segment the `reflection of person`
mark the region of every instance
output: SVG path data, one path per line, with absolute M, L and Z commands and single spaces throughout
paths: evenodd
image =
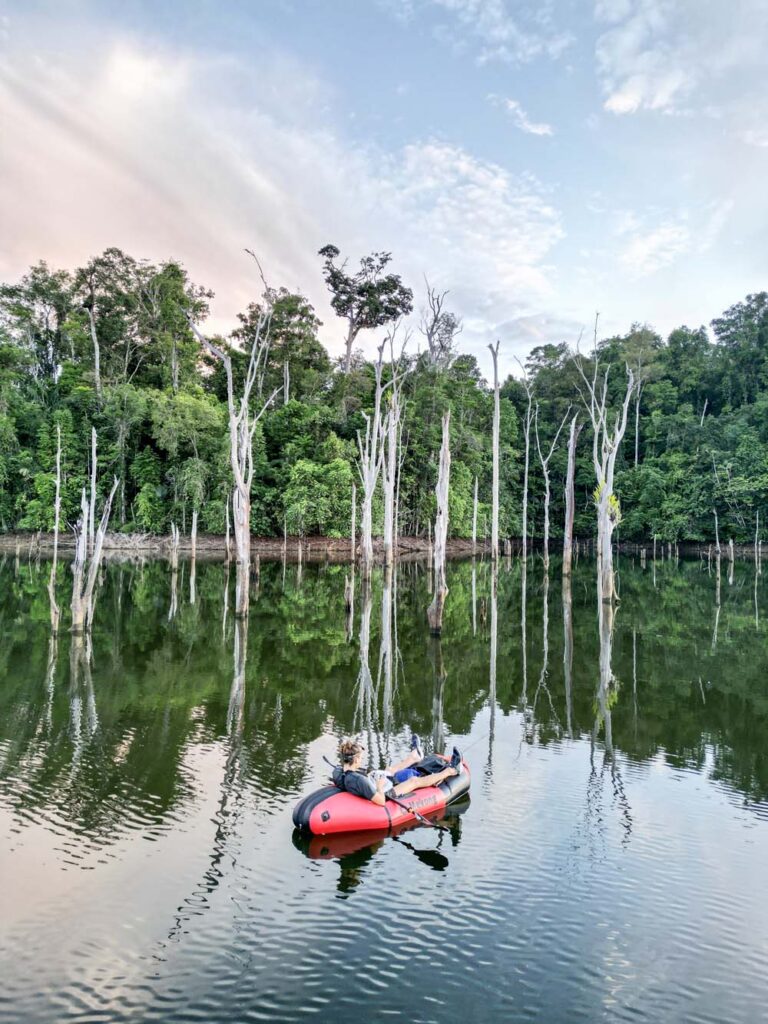
M 459 774 L 461 770 L 461 755 L 455 747 L 449 765 L 443 768 L 445 761 L 435 757 L 423 758 L 419 738 L 414 734 L 411 740 L 411 751 L 403 760 L 388 767 L 383 771 L 364 772 L 361 767 L 365 750 L 361 744 L 352 740 L 344 740 L 340 746 L 341 766 L 333 769 L 333 781 L 338 788 L 371 801 L 379 805 L 384 805 L 387 796 L 400 797 L 418 789 L 437 785 L 448 778 Z

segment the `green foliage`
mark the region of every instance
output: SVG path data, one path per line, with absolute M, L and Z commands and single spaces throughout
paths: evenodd
M 0 530 L 52 528 L 56 425 L 62 430 L 62 522 L 77 520 L 82 486 L 88 485 L 91 426 L 98 431 L 99 488 L 102 493 L 116 473 L 122 483 L 113 507 L 113 528 L 164 532 L 171 521 L 189 524 L 196 508 L 202 530 L 224 531 L 226 502 L 232 486 L 226 384 L 221 364 L 203 355 L 188 323 L 205 317 L 210 292 L 192 282 L 177 261 L 153 265 L 112 248 L 69 273 L 37 264 L 15 284 L 0 285 Z M 678 327 L 665 342 L 645 323 L 597 343 L 601 367 L 608 366 L 609 422 L 623 397 L 628 365 L 642 384 L 617 463 L 611 513 L 624 539 L 711 540 L 717 511 L 722 540 L 752 541 L 757 517 L 768 521 L 768 294 L 761 291 L 732 306 L 713 323 L 714 344 L 703 327 Z M 259 318 L 270 303 L 269 351 L 253 396 L 254 411 L 283 383 L 286 362 L 290 379 L 289 401 L 279 393 L 255 432 L 251 527 L 259 535 L 280 535 L 286 522 L 291 532 L 348 534 L 352 483 L 357 477 L 357 436 L 374 401 L 373 366 L 356 352 L 346 374 L 336 369 L 318 338 L 319 319 L 303 295 L 280 287 L 247 305 L 231 338 L 218 341 L 231 353 L 235 394 L 239 394 Z M 399 528 L 403 534 L 425 534 L 434 514 L 434 492 L 443 411 L 451 409 L 452 478 L 449 528 L 452 536 L 470 536 L 474 483 L 478 479 L 480 536 L 489 530 L 493 398 L 473 355 L 461 354 L 436 367 L 426 356 L 406 353 L 402 363 L 402 456 L 399 486 Z M 389 270 L 389 253 L 373 253 L 349 274 L 333 245 L 321 250 L 333 307 L 352 333 L 386 325 L 413 307 L 413 293 Z M 544 343 L 530 351 L 525 367 L 539 408 L 539 432 L 546 448 L 568 408 L 585 419 L 573 354 L 564 343 Z M 528 399 L 519 380 L 509 377 L 501 387 L 500 527 L 502 535 L 519 535 L 522 498 L 522 428 Z M 577 534 L 593 535 L 595 524 L 591 429 L 587 426 L 580 437 L 575 476 Z M 551 459 L 551 535 L 557 538 L 563 519 L 564 437 Z M 531 447 L 529 521 L 534 537 L 542 531 L 543 481 L 535 446 Z M 99 341 L 101 371 L 97 389 L 91 319 Z M 374 528 L 382 523 L 381 495 L 374 500 Z

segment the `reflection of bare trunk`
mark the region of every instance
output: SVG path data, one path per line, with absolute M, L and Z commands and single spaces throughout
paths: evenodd
M 245 675 L 247 656 L 248 622 L 241 617 L 236 617 L 235 622 L 233 660 L 233 678 L 227 714 L 227 729 L 228 735 L 239 734 L 242 729 L 245 701 Z
M 383 695 L 382 699 L 383 717 L 383 730 L 387 745 L 392 732 L 393 724 L 394 683 L 393 662 L 394 653 L 393 646 L 392 612 L 393 608 L 393 570 L 390 566 L 385 569 L 382 591 L 380 648 L 377 692 L 382 685 L 383 676 Z
M 442 428 L 442 442 L 440 454 L 438 478 L 436 489 L 437 510 L 435 524 L 434 575 L 435 582 L 433 600 L 428 609 L 427 614 L 431 633 L 439 636 L 442 630 L 443 608 L 448 591 L 445 572 L 448 523 L 448 511 L 451 457 L 450 450 L 450 410 L 443 415 Z
M 351 642 L 353 637 L 354 621 L 355 572 L 355 567 L 353 562 L 351 573 L 349 577 L 345 577 L 345 605 L 346 627 L 346 636 L 347 642 Z
M 46 707 L 44 716 L 46 728 L 50 734 L 52 723 L 52 712 L 58 652 L 58 642 L 56 633 L 53 633 L 49 639 L 48 656 L 45 687 L 46 691 Z
M 472 596 L 472 620 L 473 636 L 477 636 L 477 571 L 475 559 L 473 557 L 472 566 L 471 584 Z
M 571 575 L 564 575 L 562 583 L 562 597 L 564 638 L 563 657 L 566 707 L 566 726 L 568 738 L 573 738 L 572 708 L 573 662 L 573 616 Z
M 524 707 L 527 702 L 527 624 L 526 620 L 527 602 L 527 563 L 522 560 L 521 567 L 521 643 L 523 686 L 521 697 L 521 701 Z
M 372 592 L 369 580 L 364 579 L 362 586 L 359 634 L 359 668 L 356 686 L 356 707 L 354 717 L 354 731 L 367 733 L 369 755 L 373 756 L 374 718 L 373 683 L 370 667 L 369 655 L 372 602 Z
M 432 742 L 434 751 L 440 753 L 444 751 L 446 743 L 445 739 L 443 706 L 445 685 L 447 676 L 442 651 L 441 640 L 437 636 L 431 643 L 431 657 L 433 668 L 432 728 Z
M 718 632 L 721 603 L 721 558 L 719 553 L 716 558 L 716 582 L 715 605 L 715 620 L 713 629 L 712 648 L 713 653 L 716 649 L 718 636 Z
M 48 586 L 51 622 L 51 630 L 55 637 L 58 631 L 60 618 L 60 609 L 56 600 L 55 590 L 58 558 L 58 545 L 61 504 L 61 427 L 57 424 L 56 482 L 55 487 L 54 514 L 54 531 L 53 554 Z
M 600 677 L 597 699 L 599 717 L 603 722 L 606 756 L 613 758 L 611 707 L 611 698 L 614 688 L 614 678 L 612 670 L 612 645 L 614 622 L 614 606 L 609 602 L 605 602 L 601 598 L 598 602 L 598 616 L 600 640 L 600 655 L 599 659 Z M 598 722 L 595 728 L 599 728 Z
M 489 774 L 492 768 L 493 744 L 495 737 L 495 722 L 497 678 L 498 619 L 498 576 L 496 567 L 492 565 L 491 572 L 491 604 L 490 637 L 489 682 L 489 735 L 488 768 Z
M 578 423 L 578 415 L 574 415 L 570 427 L 568 447 L 568 458 L 565 489 L 565 517 L 563 551 L 563 576 L 569 576 L 572 570 L 573 544 L 573 531 L 575 511 L 575 498 L 574 487 L 576 452 L 577 441 L 582 427 Z

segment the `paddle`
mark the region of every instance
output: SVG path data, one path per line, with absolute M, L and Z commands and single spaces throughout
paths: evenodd
M 433 870 L 442 871 L 448 867 L 450 862 L 444 855 L 437 850 L 420 850 L 398 836 L 392 836 L 393 841 L 398 842 L 416 855 L 419 860 Z

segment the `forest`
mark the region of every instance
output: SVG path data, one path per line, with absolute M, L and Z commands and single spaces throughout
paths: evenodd
M 226 370 L 237 396 L 247 384 L 251 434 L 250 529 L 256 536 L 350 536 L 353 492 L 361 501 L 365 434 L 378 396 L 388 411 L 397 392 L 396 528 L 401 535 L 424 536 L 432 529 L 444 414 L 450 411 L 449 537 L 471 537 L 477 487 L 477 535 L 490 537 L 493 470 L 494 387 L 485 380 L 475 356 L 461 351 L 461 310 L 451 309 L 451 295 L 425 283 L 413 290 L 390 270 L 390 253 L 372 253 L 352 268 L 328 245 L 317 256 L 346 353 L 334 361 L 318 339 L 320 320 L 304 295 L 267 285 L 255 267 L 253 291 L 261 296 L 243 311 L 230 338 L 205 338 L 203 331 L 212 295 L 173 260 L 156 266 L 112 248 L 72 271 L 52 269 L 40 261 L 16 283 L 0 285 L 0 532 L 54 530 L 58 438 L 62 531 L 75 525 L 91 478 L 93 431 L 98 435 L 99 506 L 117 479 L 109 526 L 112 530 L 166 535 L 173 529 L 225 533 L 233 487 Z M 709 326 L 680 326 L 664 338 L 640 321 L 623 336 L 605 337 L 588 327 L 576 353 L 576 339 L 555 340 L 532 349 L 518 373 L 499 383 L 499 535 L 541 541 L 548 488 L 552 544 L 563 532 L 569 420 L 580 423 L 575 466 L 575 535 L 593 537 L 597 494 L 586 382 L 605 382 L 608 421 L 627 399 L 626 431 L 616 458 L 614 519 L 619 540 L 714 542 L 752 543 L 759 534 L 768 501 L 768 292 L 738 300 Z M 383 467 L 370 510 L 375 535 L 382 533 L 386 502 L 380 496 L 389 475 Z

